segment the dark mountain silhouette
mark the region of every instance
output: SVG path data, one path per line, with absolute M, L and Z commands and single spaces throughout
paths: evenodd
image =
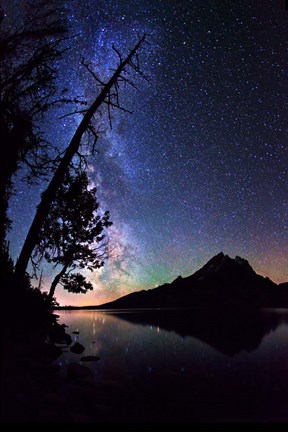
M 210 306 L 214 308 L 231 306 L 238 307 L 281 307 L 288 305 L 288 282 L 278 285 L 269 279 L 257 274 L 250 265 L 248 261 L 238 256 L 233 259 L 221 252 L 210 260 L 199 270 L 192 275 L 185 278 L 180 276 L 170 284 L 167 283 L 156 288 L 132 293 L 122 297 L 116 300 L 102 305 L 96 308 L 106 309 L 153 308 L 184 308 Z

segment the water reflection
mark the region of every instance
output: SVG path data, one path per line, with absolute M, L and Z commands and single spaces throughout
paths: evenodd
M 288 323 L 288 315 L 285 311 L 253 310 L 249 311 L 237 310 L 215 310 L 207 309 L 205 310 L 187 310 L 183 311 L 175 310 L 158 310 L 140 311 L 136 313 L 126 312 L 116 312 L 114 313 L 118 318 L 123 319 L 132 323 L 156 327 L 158 333 L 162 329 L 175 332 L 182 337 L 191 336 L 196 338 L 208 344 L 215 349 L 220 352 L 227 355 L 234 355 L 243 350 L 248 351 L 255 350 L 260 344 L 264 336 L 272 331 L 275 331 L 278 326 L 284 323 Z
M 100 357 L 99 361 L 91 363 L 82 363 L 93 371 L 88 381 L 96 386 L 91 388 L 92 397 L 100 404 L 109 405 L 109 419 L 113 415 L 115 419 L 146 421 L 150 419 L 169 421 L 245 419 L 254 420 L 288 419 L 287 411 L 288 389 L 288 315 L 286 311 L 261 311 L 248 313 L 215 311 L 170 311 L 122 312 L 116 311 L 107 313 L 91 311 L 59 311 L 60 322 L 69 325 L 68 331 L 74 339 L 85 346 L 85 352 L 81 355 L 70 352 L 69 348 L 55 362 L 61 366 L 61 372 L 64 377 L 67 372 L 67 364 L 74 362 L 81 364 L 81 357 L 93 355 Z M 79 334 L 72 333 L 79 328 Z

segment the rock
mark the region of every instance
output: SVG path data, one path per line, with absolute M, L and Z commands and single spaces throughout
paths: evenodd
M 61 348 L 51 343 L 47 343 L 45 347 L 45 349 L 49 359 L 52 361 L 56 360 L 62 353 L 63 352 Z
M 53 325 L 50 330 L 49 335 L 51 342 L 56 343 L 69 345 L 72 343 L 72 339 L 70 335 L 65 332 L 65 328 L 66 326 L 64 324 L 60 325 L 57 323 Z
M 81 358 L 80 361 L 88 362 L 92 361 L 96 361 L 100 360 L 100 357 L 94 356 L 85 356 Z
M 79 343 L 77 342 L 76 341 L 74 345 L 70 347 L 70 351 L 77 354 L 81 354 L 85 349 L 85 347 Z
M 73 363 L 69 364 L 67 369 L 68 371 L 68 375 L 74 378 L 84 378 L 90 375 L 91 375 L 91 370 L 87 367 L 76 363 Z

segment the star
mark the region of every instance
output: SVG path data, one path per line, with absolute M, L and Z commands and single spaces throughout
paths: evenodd
M 114 252 L 104 268 L 89 277 L 96 289 L 90 294 L 74 296 L 59 289 L 59 301 L 65 304 L 99 304 L 135 290 L 146 289 L 171 281 L 179 275 L 189 276 L 221 249 L 231 256 L 239 255 L 247 258 L 257 272 L 277 282 L 288 280 L 288 169 L 287 130 L 287 54 L 286 50 L 287 16 L 280 2 L 268 1 L 264 5 L 249 1 L 234 4 L 196 1 L 167 2 L 163 1 L 116 0 L 82 1 L 71 0 L 67 4 L 66 13 L 73 39 L 59 66 L 58 87 L 67 89 L 72 97 L 81 97 L 91 103 L 97 92 L 95 83 L 81 65 L 81 56 L 86 59 L 103 80 L 107 80 L 117 64 L 117 56 L 111 47 L 113 43 L 126 56 L 137 39 L 137 32 L 148 32 L 150 45 L 141 57 L 142 68 L 150 78 L 150 84 L 137 79 L 138 92 L 124 87 L 120 89 L 121 104 L 133 111 L 132 115 L 113 110 L 113 130 L 105 122 L 105 131 L 98 142 L 98 153 L 90 163 L 90 179 L 97 187 L 101 209 L 110 211 L 113 228 L 110 233 L 110 244 Z M 13 259 L 17 258 L 46 183 L 42 181 L 38 186 L 30 187 L 21 180 L 21 171 L 15 180 L 16 192 L 11 201 L 9 215 L 14 222 L 9 237 Z M 80 115 L 59 119 L 66 112 L 63 108 L 49 112 L 40 126 L 48 139 L 56 140 L 60 149 L 65 149 L 80 120 Z M 5 14 L 12 17 L 20 1 L 4 2 Z M 51 270 L 46 269 L 47 290 L 52 276 Z

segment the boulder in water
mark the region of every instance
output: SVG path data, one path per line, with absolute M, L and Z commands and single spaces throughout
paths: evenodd
M 92 356 L 94 355 L 90 356 L 85 356 L 80 359 L 80 361 L 89 362 L 96 361 L 100 360 L 100 357 L 96 356 Z
M 78 342 L 74 342 L 76 343 L 70 347 L 70 351 L 77 354 L 81 354 L 85 349 L 85 347 L 79 343 Z

